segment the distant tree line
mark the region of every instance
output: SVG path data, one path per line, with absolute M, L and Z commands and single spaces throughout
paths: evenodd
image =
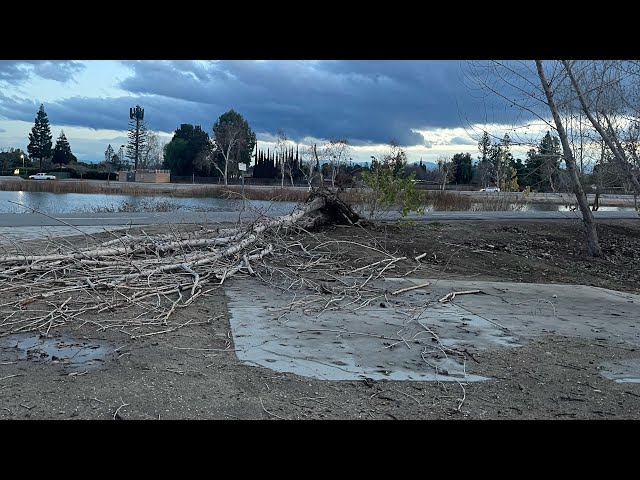
M 566 191 L 569 185 L 566 173 L 561 166 L 562 154 L 559 139 L 548 131 L 537 146 L 528 151 L 524 160 L 514 157 L 511 151 L 512 144 L 509 135 L 505 134 L 500 140 L 494 142 L 485 130 L 478 144 L 479 156 L 474 160 L 470 153 L 457 153 L 450 158 L 443 157 L 439 159 L 435 168 L 427 169 L 423 162 L 406 168 L 415 172 L 417 179 L 437 183 L 443 188 L 448 184 L 471 185 L 482 187 L 495 186 L 506 192 L 528 189 L 535 191 L 547 192 Z
M 254 178 L 280 180 L 281 185 L 305 182 L 311 185 L 328 181 L 334 187 L 355 186 L 364 173 L 374 171 L 381 160 L 371 156 L 371 163 L 357 164 L 351 160 L 349 142 L 345 139 L 331 139 L 320 145 L 315 144 L 302 146 L 292 143 L 282 129 L 278 130 L 274 148 L 258 149 L 255 134 L 244 117 L 233 109 L 221 115 L 212 126 L 211 136 L 200 125 L 182 124 L 176 129 L 170 142 L 161 147 L 159 136 L 148 130 L 142 119 L 129 121 L 129 142 L 117 151 L 109 144 L 104 152 L 104 160 L 98 164 L 78 162 L 64 131 L 60 132 L 54 146 L 48 116 L 41 104 L 30 133 L 27 154 L 18 149 L 0 153 L 0 169 L 5 172 L 19 167 L 32 168 L 36 160 L 39 171 L 67 168 L 72 175 L 101 177 L 117 171 L 130 169 L 137 159 L 139 168 L 167 168 L 176 176 L 218 177 L 224 183 L 239 178 L 241 162 L 251 169 Z M 523 161 L 512 154 L 512 143 L 508 133 L 496 141 L 485 131 L 478 142 L 479 155 L 474 159 L 470 153 L 457 153 L 450 158 L 440 157 L 435 168 L 429 168 L 421 161 L 417 164 L 408 164 L 405 153 L 394 140 L 390 142 L 391 153 L 385 164 L 407 178 L 414 173 L 415 179 L 436 183 L 443 189 L 447 184 L 470 185 L 482 187 L 495 186 L 506 192 L 527 189 L 546 192 L 567 191 L 570 183 L 562 163 L 563 153 L 558 137 L 547 132 L 538 145 L 528 151 Z M 627 189 L 632 188 L 616 173 L 613 156 L 605 153 L 590 173 L 581 171 L 583 180 L 602 187 Z M 389 164 L 389 158 L 396 159 Z

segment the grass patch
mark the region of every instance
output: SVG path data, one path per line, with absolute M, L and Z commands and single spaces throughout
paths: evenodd
M 462 194 L 443 191 L 423 191 L 423 201 L 426 208 L 436 211 L 470 211 L 473 203 L 470 197 Z
M 471 210 L 476 211 L 524 211 L 528 202 L 517 195 L 511 195 L 508 193 L 502 193 L 496 196 L 489 196 L 475 200 Z
M 115 205 L 101 206 L 91 206 L 79 209 L 78 213 L 115 213 L 152 212 L 171 212 L 179 210 L 181 206 L 168 200 L 162 200 L 158 201 L 146 198 L 138 202 L 134 203 L 124 200 Z

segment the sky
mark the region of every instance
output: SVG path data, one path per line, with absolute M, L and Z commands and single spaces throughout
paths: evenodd
M 436 162 L 460 152 L 470 152 L 473 158 L 478 156 L 477 142 L 485 128 L 500 138 L 522 119 L 505 115 L 498 102 L 488 101 L 487 95 L 478 95 L 465 79 L 465 61 L 455 60 L 343 60 L 338 61 L 250 60 L 191 61 L 187 60 L 92 60 L 86 61 L 0 60 L 0 148 L 26 148 L 39 106 L 43 104 L 49 119 L 54 141 L 63 129 L 77 159 L 87 162 L 100 162 L 109 143 L 116 150 L 126 142 L 130 108 L 138 104 L 144 108 L 147 128 L 157 133 L 163 143 L 169 142 L 174 132 L 183 122 L 199 125 L 210 134 L 217 118 L 231 108 L 245 117 L 256 134 L 260 148 L 272 147 L 279 128 L 293 141 L 304 145 L 333 138 L 347 138 L 352 146 L 351 156 L 354 162 L 365 162 L 385 152 L 390 141 L 396 139 L 405 149 L 410 162 Z

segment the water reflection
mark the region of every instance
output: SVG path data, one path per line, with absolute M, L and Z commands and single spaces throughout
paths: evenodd
M 226 199 L 206 197 L 171 197 L 89 194 L 13 191 L 0 191 L 0 213 L 22 213 L 29 212 L 34 209 L 47 214 L 62 213 L 100 213 L 110 211 L 173 211 L 177 210 L 188 211 L 238 211 L 244 208 L 242 199 Z M 506 204 L 506 211 L 570 211 L 576 208 L 569 205 L 563 205 L 547 203 L 530 203 L 526 204 Z M 248 209 L 252 206 L 261 210 L 268 209 L 272 206 L 272 202 L 260 200 L 249 200 L 244 206 Z M 634 207 L 601 206 L 598 211 L 633 211 Z M 471 210 L 475 211 L 494 210 L 493 206 L 485 205 L 481 203 L 473 203 Z M 277 202 L 278 210 L 285 209 L 291 209 L 297 204 L 293 202 Z M 428 211 L 433 210 L 429 206 Z
M 263 210 L 270 208 L 271 202 L 260 200 L 250 200 L 244 205 L 242 199 L 226 199 L 206 197 L 169 197 L 118 195 L 63 193 L 12 191 L 0 191 L 0 213 L 27 213 L 34 209 L 47 214 L 60 213 L 89 213 L 111 211 L 150 211 L 240 211 L 243 207 L 248 208 L 252 207 Z M 292 202 L 278 202 L 279 209 L 293 208 L 296 204 Z M 16 202 L 25 206 L 17 205 Z

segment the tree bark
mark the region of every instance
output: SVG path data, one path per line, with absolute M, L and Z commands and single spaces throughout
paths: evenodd
M 575 159 L 568 140 L 567 134 L 560 117 L 553 93 L 544 73 L 541 60 L 535 60 L 537 71 L 539 77 L 558 132 L 563 150 L 565 162 L 574 193 L 582 216 L 585 229 L 587 247 L 589 254 L 595 257 L 601 256 L 602 252 L 599 244 L 597 231 L 593 215 L 589 207 L 588 200 L 581 183 Z

